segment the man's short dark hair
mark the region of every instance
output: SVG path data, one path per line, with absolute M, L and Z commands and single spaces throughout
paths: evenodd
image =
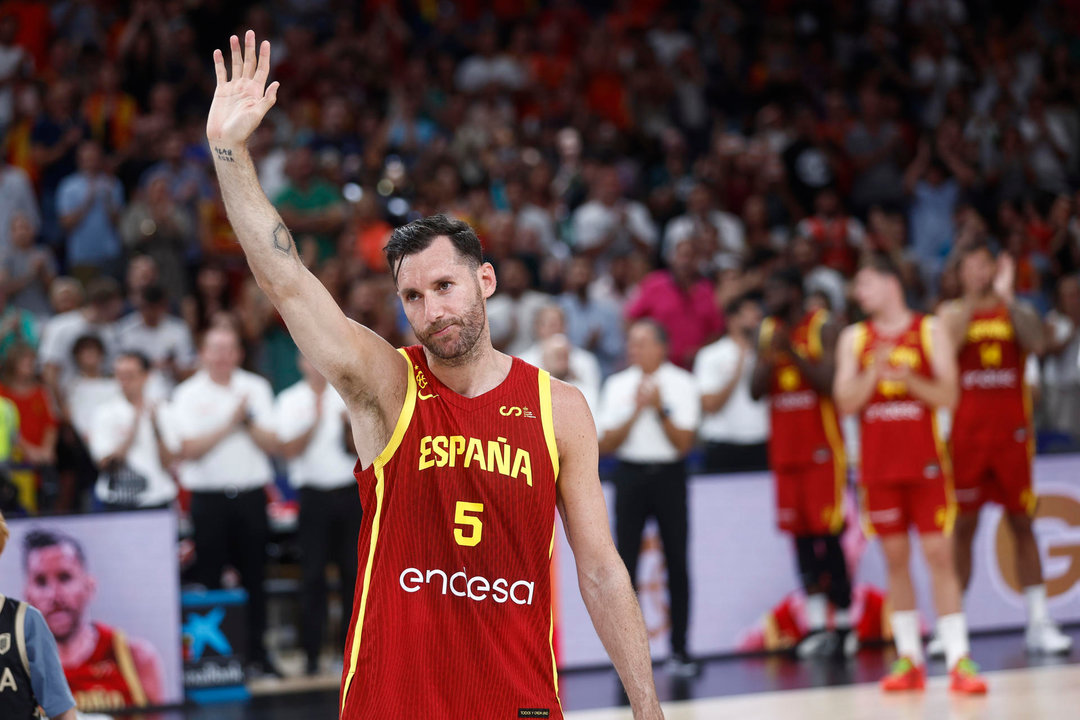
M 724 312 L 726 316 L 733 316 L 737 314 L 748 304 L 759 304 L 761 301 L 760 297 L 756 292 L 749 291 L 740 294 L 728 301 L 724 307 Z
M 131 359 L 136 361 L 144 372 L 149 372 L 152 366 L 152 364 L 149 359 L 144 353 L 134 350 L 128 350 L 122 352 L 117 355 L 117 360 L 126 359 Z
M 109 277 L 96 277 L 88 283 L 86 292 L 87 300 L 90 305 L 103 305 L 113 300 L 120 298 L 122 294 L 119 284 L 113 279 Z
M 655 319 L 646 317 L 635 320 L 631 325 L 631 327 L 642 325 L 652 328 L 658 342 L 666 347 L 669 343 L 669 338 L 668 333 L 664 327 Z
M 864 254 L 859 264 L 859 269 L 870 269 L 882 274 L 891 275 L 901 282 L 903 281 L 902 274 L 899 266 L 895 263 L 890 255 L 882 251 L 875 250 Z
M 776 270 L 770 275 L 769 281 L 798 291 L 804 293 L 803 277 L 799 270 L 793 266 L 787 266 Z
M 140 294 L 141 299 L 146 305 L 155 306 L 160 306 L 166 304 L 167 298 L 163 288 L 157 284 L 152 284 L 143 288 Z
M 85 568 L 86 564 L 85 554 L 81 545 L 76 539 L 62 532 L 44 529 L 34 529 L 27 533 L 23 541 L 23 558 L 24 570 L 28 568 L 28 560 L 31 552 L 50 547 L 69 545 L 73 549 L 80 564 Z
M 84 350 L 88 348 L 93 347 L 103 354 L 105 353 L 105 348 L 103 342 L 99 336 L 95 334 L 85 334 L 78 337 L 72 347 L 71 356 L 75 358 Z
M 405 257 L 421 252 L 429 247 L 437 237 L 446 236 L 454 246 L 461 258 L 474 269 L 480 266 L 483 260 L 481 244 L 474 230 L 465 222 L 451 218 L 443 214 L 438 214 L 416 220 L 394 230 L 389 240 L 383 249 L 396 284 L 401 263 Z

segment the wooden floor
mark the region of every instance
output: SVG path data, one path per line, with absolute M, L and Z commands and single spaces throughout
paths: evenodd
M 947 678 L 930 678 L 926 692 L 886 696 L 874 685 L 864 685 L 779 692 L 664 704 L 666 720 L 1043 720 L 1075 720 L 1080 717 L 1080 665 L 1001 671 L 986 674 L 991 692 L 983 698 L 954 697 L 947 690 Z M 566 720 L 631 720 L 632 716 L 628 709 L 567 712 Z

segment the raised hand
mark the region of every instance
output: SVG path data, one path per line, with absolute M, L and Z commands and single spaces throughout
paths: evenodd
M 230 39 L 231 52 L 232 80 L 228 79 L 222 51 L 214 50 L 214 61 L 217 84 L 207 123 L 207 136 L 218 160 L 230 159 L 232 148 L 242 146 L 257 127 L 266 113 L 276 102 L 279 82 L 266 85 L 270 67 L 270 42 L 263 41 L 256 60 L 256 41 L 254 32 L 250 30 L 245 35 L 245 48 L 241 51 L 239 39 L 234 34 Z
M 1015 290 L 1015 283 L 1016 265 L 1015 261 L 1009 253 L 1001 253 L 998 258 L 996 271 L 993 283 L 993 288 L 996 294 L 1007 302 L 1011 302 L 1014 298 Z

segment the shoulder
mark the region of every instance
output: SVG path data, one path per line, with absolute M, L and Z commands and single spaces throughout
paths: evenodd
M 140 637 L 126 636 L 128 646 L 132 654 L 132 658 L 136 664 L 141 666 L 156 665 L 160 664 L 160 657 L 156 648 L 148 641 Z
M 591 436 L 594 443 L 596 438 L 596 428 L 591 411 L 581 391 L 575 387 L 563 381 L 552 378 L 551 384 L 552 416 L 557 445 L 561 446 L 578 441 L 582 438 Z
M 260 375 L 242 369 L 238 369 L 234 371 L 235 373 L 235 381 L 238 388 L 249 388 L 261 392 L 269 392 L 272 396 L 272 388 L 268 380 Z
M 726 336 L 700 349 L 695 360 L 695 367 L 720 361 L 732 353 L 733 340 Z
M 679 385 L 694 388 L 696 385 L 692 373 L 671 363 L 666 363 L 660 367 L 660 379 L 664 382 L 669 382 L 673 385 Z
M 294 404 L 300 400 L 305 394 L 307 387 L 305 382 L 301 380 L 281 391 L 276 397 L 276 402 L 281 406 L 286 406 Z
M 173 404 L 180 404 L 190 396 L 199 392 L 206 382 L 204 372 L 199 370 L 195 375 L 180 383 L 175 389 L 173 395 Z

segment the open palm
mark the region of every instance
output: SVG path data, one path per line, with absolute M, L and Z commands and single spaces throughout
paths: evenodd
M 211 143 L 232 146 L 243 144 L 259 124 L 266 112 L 275 104 L 279 85 L 276 81 L 266 86 L 270 65 L 270 42 L 263 41 L 256 59 L 256 41 L 254 31 L 248 30 L 245 36 L 245 46 L 242 53 L 238 37 L 234 35 L 230 37 L 232 71 L 230 80 L 227 74 L 223 54 L 220 50 L 214 50 L 214 61 L 217 83 L 207 122 L 207 136 Z

